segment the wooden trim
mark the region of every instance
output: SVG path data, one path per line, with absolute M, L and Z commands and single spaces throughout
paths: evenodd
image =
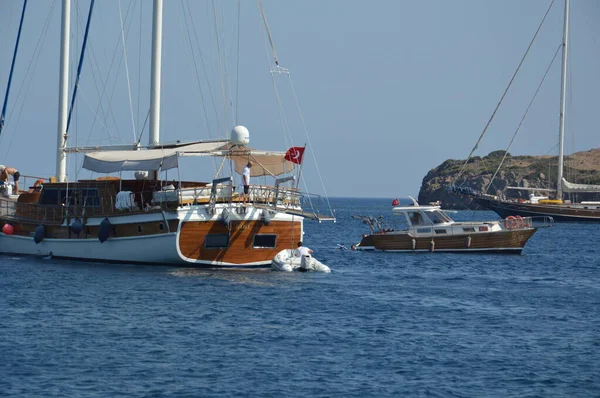
M 415 237 L 415 247 L 413 248 L 413 238 L 407 234 L 375 234 L 369 235 L 363 238 L 360 244 L 362 246 L 370 246 L 374 247 L 378 250 L 431 250 L 431 241 L 435 242 L 434 250 L 462 250 L 507 249 L 514 249 L 523 248 L 530 237 L 535 233 L 536 229 L 515 230 L 486 233 L 467 235 L 439 235 L 432 237 Z M 470 235 L 471 241 L 466 241 Z
M 252 263 L 261 261 L 266 262 L 270 261 L 282 250 L 296 247 L 296 242 L 301 240 L 302 221 L 271 221 L 268 226 L 261 220 L 231 222 L 231 231 L 220 221 L 204 221 L 182 222 L 178 244 L 183 257 L 193 260 L 239 264 Z M 222 249 L 204 249 L 204 239 L 207 234 L 230 234 L 229 247 Z M 277 234 L 276 247 L 272 248 L 253 248 L 253 240 L 255 234 Z

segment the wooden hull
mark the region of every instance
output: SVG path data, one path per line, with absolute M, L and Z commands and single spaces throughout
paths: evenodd
M 594 208 L 597 206 L 589 206 L 588 208 L 565 205 L 538 204 L 522 203 L 483 197 L 473 197 L 474 201 L 481 206 L 495 212 L 500 216 L 504 218 L 519 215 L 523 217 L 542 217 L 540 216 L 552 217 L 555 222 L 583 222 L 600 223 L 600 209 Z
M 304 218 L 275 213 L 265 222 L 263 215 L 264 209 L 238 207 L 239 212 L 231 215 L 228 224 L 223 221 L 223 205 L 210 214 L 206 205 L 182 207 L 173 212 L 154 212 L 118 215 L 106 217 L 110 221 L 109 238 L 102 243 L 99 239 L 101 224 L 105 217 L 87 218 L 82 232 L 74 234 L 67 219 L 60 224 L 45 224 L 35 220 L 29 221 L 0 216 L 0 229 L 5 223 L 14 227 L 11 235 L 0 233 L 0 253 L 57 257 L 77 260 L 128 263 L 161 264 L 195 266 L 227 266 L 242 267 L 269 266 L 275 255 L 283 249 L 290 249 L 302 238 Z M 217 248 L 206 247 L 207 235 L 227 235 L 227 247 Z M 257 244 L 256 235 L 270 237 L 272 241 L 267 244 Z M 43 238 L 36 244 L 34 237 L 42 224 Z
M 273 258 L 282 250 L 292 248 L 302 237 L 302 222 L 280 221 L 271 221 L 268 226 L 261 220 L 243 220 L 232 222 L 229 227 L 220 221 L 204 222 L 182 222 L 178 235 L 178 248 L 180 257 L 190 264 L 199 264 L 229 266 L 241 264 L 252 265 L 270 265 Z M 227 248 L 206 248 L 206 236 L 211 235 L 229 235 L 229 244 Z M 257 234 L 262 235 L 276 235 L 275 245 L 271 247 L 255 247 L 254 238 Z
M 422 251 L 445 252 L 489 252 L 520 253 L 528 240 L 535 232 L 537 228 L 527 228 L 515 230 L 506 230 L 494 232 L 473 234 L 473 235 L 462 234 L 446 236 L 422 237 L 414 237 L 406 233 L 385 233 L 368 235 L 361 240 L 359 247 L 362 250 L 399 251 L 407 252 Z

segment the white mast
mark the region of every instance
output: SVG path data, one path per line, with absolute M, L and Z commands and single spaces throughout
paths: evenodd
M 161 69 L 162 47 L 162 0 L 154 0 L 153 7 L 153 22 L 152 45 L 151 74 L 151 94 L 150 113 L 149 136 L 149 147 L 151 148 L 159 144 L 160 140 L 159 136 L 160 130 L 160 104 L 161 82 Z M 158 180 L 158 170 L 155 170 L 150 173 L 150 179 Z
M 149 146 L 151 147 L 159 144 L 160 112 L 161 75 L 162 38 L 162 0 L 154 0 L 153 15 L 152 57 L 151 64 L 151 96 L 150 123 Z
M 564 25 L 563 39 L 562 60 L 561 83 L 560 117 L 559 120 L 559 153 L 557 179 L 557 199 L 562 199 L 563 191 L 562 187 L 563 171 L 564 143 L 564 132 L 566 103 L 566 86 L 568 43 L 569 11 L 569 0 L 565 0 Z
M 68 83 L 69 65 L 68 61 L 70 49 L 70 43 L 69 39 L 70 33 L 70 0 L 62 0 L 61 31 L 61 43 L 60 60 L 59 83 L 59 92 L 57 142 L 57 165 L 56 170 L 57 182 L 62 182 L 66 181 L 66 154 L 65 150 L 66 142 L 66 130 L 68 102 Z

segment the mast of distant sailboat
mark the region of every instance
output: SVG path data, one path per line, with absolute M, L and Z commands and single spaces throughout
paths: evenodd
M 562 200 L 563 193 L 562 178 L 563 180 L 564 136 L 565 115 L 566 107 L 566 82 L 567 66 L 568 44 L 569 12 L 569 0 L 565 0 L 564 25 L 562 49 L 562 60 L 561 83 L 560 115 L 559 122 L 559 152 L 558 161 L 557 184 L 556 199 Z

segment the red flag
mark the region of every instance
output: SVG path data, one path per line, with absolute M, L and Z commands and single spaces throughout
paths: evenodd
M 392 202 L 392 206 L 399 206 L 399 202 L 398 198 L 395 198 Z
M 305 148 L 303 147 L 291 147 L 286 153 L 284 158 L 292 163 L 301 164 L 303 155 Z

